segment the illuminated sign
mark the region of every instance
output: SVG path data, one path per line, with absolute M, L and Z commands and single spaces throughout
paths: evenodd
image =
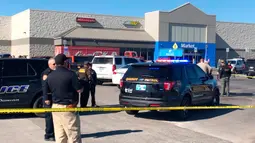
M 139 23 L 139 21 L 126 21 L 125 20 L 124 25 L 131 26 L 137 26 Z
M 96 19 L 92 18 L 85 18 L 77 17 L 76 20 L 76 22 L 85 23 L 95 23 L 96 21 Z

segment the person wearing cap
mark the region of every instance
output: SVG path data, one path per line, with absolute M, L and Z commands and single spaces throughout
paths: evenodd
M 89 83 L 88 70 L 88 65 L 87 67 L 88 63 L 87 65 L 88 62 L 84 62 L 84 66 L 79 69 L 77 73 L 80 82 L 83 87 L 84 90 L 83 91 L 80 95 L 80 107 L 87 107 L 87 103 L 89 96 L 89 85 L 90 87 Z
M 221 96 L 225 96 L 223 95 L 227 94 L 225 95 L 229 96 L 229 85 L 231 74 L 231 68 L 226 64 L 224 60 L 223 61 L 222 59 L 221 64 L 218 71 L 219 75 L 219 79 L 221 80 Z
M 45 133 L 44 137 L 45 141 L 55 141 L 54 132 L 54 127 L 53 123 L 52 114 L 51 112 L 47 112 L 46 114 L 45 112 L 45 125 L 46 125 L 45 129 Z M 46 82 L 45 82 L 49 74 L 56 69 L 55 60 L 54 58 L 50 58 L 48 61 L 48 65 L 49 69 L 48 67 L 44 72 L 43 70 L 42 77 L 42 88 L 44 88 Z M 48 94 L 49 98 L 49 102 L 44 99 L 44 107 L 47 108 L 51 108 L 52 104 L 52 97 L 51 93 L 43 93 L 43 95 Z
M 67 61 L 66 63 L 67 57 L 63 54 L 59 54 L 55 57 L 56 69 L 57 70 L 52 71 L 48 76 L 46 80 L 46 83 L 43 90 L 45 91 L 44 93 L 52 92 L 52 108 L 73 108 L 77 107 L 78 102 L 79 98 L 79 93 L 83 90 L 81 85 L 80 84 L 77 76 L 75 72 L 72 71 L 67 68 L 68 64 Z M 52 112 L 54 126 L 55 136 L 56 143 L 82 143 L 81 138 L 80 124 L 80 120 L 78 112 Z M 49 104 L 51 98 L 47 95 L 49 94 L 44 94 L 46 102 Z
M 95 71 L 95 70 L 92 69 L 92 63 L 87 63 L 88 69 L 88 75 L 89 83 L 90 87 L 89 85 L 89 89 L 91 96 L 91 103 L 92 107 L 97 107 L 95 99 L 96 86 L 97 82 L 97 75 Z M 86 102 L 88 102 L 89 97 L 88 97 Z

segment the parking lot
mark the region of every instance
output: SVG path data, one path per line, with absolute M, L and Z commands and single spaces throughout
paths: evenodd
M 229 142 L 244 143 L 250 143 L 255 142 L 254 124 L 255 114 L 255 109 L 242 109 L 236 110 L 223 109 L 219 110 L 207 110 L 193 111 L 193 115 L 189 120 L 184 122 L 178 121 L 173 118 L 171 113 L 153 112 L 142 112 L 135 117 L 128 115 L 124 112 L 92 112 L 82 113 L 81 116 L 82 136 L 83 142 L 90 143 L 94 142 L 101 143 L 109 142 L 114 143 L 133 143 L 137 142 L 144 143 L 194 143 L 225 143 Z M 22 115 L 10 116 L 2 115 L 0 122 L 1 128 L 0 135 L 2 143 L 13 143 L 17 142 L 38 143 L 43 143 L 44 127 L 44 119 L 26 115 Z M 243 78 L 235 78 L 237 79 L 232 79 L 231 86 L 232 97 L 225 97 L 221 98 L 222 105 L 249 105 L 254 104 L 255 101 L 253 88 L 255 80 L 251 80 Z M 97 92 L 96 96 L 97 104 L 103 106 L 118 106 L 118 87 L 111 85 L 97 86 Z

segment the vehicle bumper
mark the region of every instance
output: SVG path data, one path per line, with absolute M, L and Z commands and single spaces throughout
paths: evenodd
M 249 71 L 247 75 L 250 76 L 255 76 L 255 71 Z
M 164 98 L 160 98 L 138 97 L 123 96 L 119 96 L 119 101 L 120 105 L 128 107 L 171 107 L 180 106 L 181 104 L 181 98 L 178 96 L 168 96 Z

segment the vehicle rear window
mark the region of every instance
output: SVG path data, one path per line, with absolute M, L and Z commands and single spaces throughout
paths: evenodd
M 113 58 L 109 57 L 96 57 L 98 58 L 94 58 L 93 63 L 94 64 L 113 64 Z
M 236 64 L 236 61 L 227 61 L 230 62 L 232 64 Z
M 169 72 L 167 67 L 161 66 L 131 66 L 127 72 L 126 75 L 128 77 L 135 77 L 142 78 L 140 77 L 156 78 L 163 78 L 167 77 L 168 74 L 169 76 Z
M 79 64 L 83 64 L 86 60 L 86 62 L 91 62 L 93 58 L 93 56 L 89 57 L 75 57 L 74 63 L 75 62 Z

